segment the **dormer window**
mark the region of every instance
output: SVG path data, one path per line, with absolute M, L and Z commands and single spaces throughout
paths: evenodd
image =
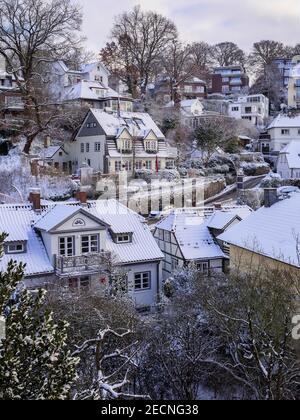
M 23 243 L 10 243 L 12 244 L 8 244 L 6 248 L 6 253 L 9 254 L 13 254 L 24 253 L 25 251 L 25 244 Z
M 128 152 L 129 154 L 132 150 L 132 141 L 128 139 L 121 140 L 120 145 L 120 151 L 124 153 Z
M 128 234 L 118 234 L 116 237 L 117 243 L 130 243 L 132 240 L 132 235 Z

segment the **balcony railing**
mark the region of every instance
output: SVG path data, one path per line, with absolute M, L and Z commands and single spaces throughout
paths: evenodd
M 56 264 L 56 273 L 61 276 L 73 275 L 80 274 L 91 274 L 99 272 L 103 272 L 108 266 L 111 259 L 111 253 L 107 252 L 102 252 L 100 253 L 90 254 L 79 256 L 70 256 L 66 257 L 62 256 L 55 256 Z

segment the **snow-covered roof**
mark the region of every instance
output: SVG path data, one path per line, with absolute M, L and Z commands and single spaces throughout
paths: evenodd
M 99 82 L 92 82 L 83 80 L 78 83 L 65 89 L 63 98 L 65 101 L 76 100 L 100 100 L 98 99 L 104 100 L 106 96 L 107 92 L 107 88 L 103 84 Z M 93 89 L 97 89 L 104 92 L 104 96 L 99 97 Z M 118 96 L 117 92 L 115 96 Z
M 116 137 L 118 133 L 120 128 L 127 127 L 128 131 L 133 135 L 137 137 L 144 138 L 146 131 L 152 130 L 158 138 L 163 139 L 165 138 L 163 134 L 149 114 L 145 113 L 129 112 L 121 112 L 119 117 L 117 112 L 110 113 L 97 109 L 91 109 L 90 111 L 94 116 L 104 131 L 106 135 L 112 137 Z
M 206 82 L 202 80 L 197 77 L 192 77 L 188 78 L 185 82 L 186 83 L 199 83 L 206 84 Z
M 0 231 L 4 231 L 10 235 L 5 242 L 27 242 L 27 249 L 26 253 L 4 255 L 0 262 L 0 270 L 5 270 L 10 259 L 26 263 L 25 275 L 29 276 L 54 272 L 54 268 L 51 264 L 41 237 L 38 232 L 40 230 L 49 231 L 53 228 L 79 211 L 83 211 L 104 224 L 108 226 L 106 247 L 108 251 L 112 252 L 117 262 L 123 265 L 135 263 L 161 260 L 163 256 L 144 219 L 136 213 L 114 200 L 89 201 L 87 206 L 83 207 L 76 202 L 47 204 L 43 207 L 42 214 L 38 214 L 32 210 L 32 206 L 16 205 L 0 205 Z M 132 243 L 115 244 L 112 238 L 111 233 L 117 234 L 122 233 L 133 233 Z
M 300 115 L 294 116 L 296 117 L 291 117 L 287 115 L 279 114 L 272 122 L 268 127 L 268 131 L 269 129 L 278 128 L 300 128 Z
M 224 229 L 237 218 L 239 219 L 237 220 L 241 220 L 237 214 L 235 213 L 228 212 L 224 211 L 216 211 L 212 216 L 209 222 L 208 223 L 208 227 L 213 229 L 222 230 Z
M 300 167 L 300 142 L 296 141 L 293 141 L 285 147 L 280 153 L 281 154 L 286 154 L 287 162 L 288 160 L 288 165 L 290 169 L 299 169 Z
M 62 151 L 66 153 L 63 148 L 62 146 L 50 146 L 44 149 L 40 152 L 40 156 L 46 159 L 51 159 L 54 157 L 57 152 Z
M 224 210 L 224 212 L 219 211 L 215 212 L 213 208 L 191 209 L 183 209 L 175 211 L 155 226 L 159 229 L 171 232 L 175 235 L 177 241 L 183 255 L 186 260 L 195 260 L 221 258 L 227 258 L 213 236 L 209 229 L 214 226 L 218 229 L 223 229 L 229 224 L 230 220 L 234 220 L 238 216 L 238 212 L 244 215 L 250 215 L 250 208 L 244 205 L 244 208 L 240 207 Z
M 221 235 L 219 239 L 228 243 L 292 265 L 300 267 L 299 257 L 297 253 L 297 242 L 296 237 L 300 235 L 300 192 L 294 192 L 290 197 L 276 203 L 270 208 L 263 207 L 238 224 Z
M 54 272 L 54 268 L 51 264 L 41 239 L 32 227 L 33 223 L 36 218 L 36 215 L 31 206 L 7 206 L 0 206 L 0 231 L 3 231 L 9 235 L 5 242 L 26 242 L 26 253 L 18 254 L 5 254 L 0 262 L 0 270 L 5 270 L 8 264 L 12 259 L 18 263 L 26 263 L 25 275 L 29 276 L 31 275 L 48 274 Z
M 79 207 L 64 205 L 58 205 L 54 207 L 51 207 L 41 215 L 41 217 L 35 222 L 34 227 L 39 230 L 49 232 L 61 223 L 73 216 L 79 211 Z

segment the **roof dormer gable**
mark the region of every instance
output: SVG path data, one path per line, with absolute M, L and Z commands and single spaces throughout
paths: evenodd
M 81 207 L 75 206 L 60 206 L 60 205 L 51 209 L 35 223 L 35 229 L 49 233 L 60 233 L 94 231 L 106 230 L 109 226 L 104 222 Z

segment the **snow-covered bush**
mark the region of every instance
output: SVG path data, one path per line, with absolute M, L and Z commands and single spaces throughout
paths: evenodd
M 136 170 L 135 172 L 136 178 L 141 179 L 147 182 L 147 183 L 151 183 L 151 180 L 153 176 L 154 172 L 152 170 L 142 169 L 140 170 Z
M 165 180 L 169 182 L 176 182 L 180 181 L 180 174 L 178 171 L 174 169 L 170 170 L 164 169 L 166 170 L 161 171 L 160 174 L 160 180 Z
M 281 186 L 282 186 L 282 179 L 280 175 L 272 172 L 265 178 L 264 178 L 260 185 L 261 188 L 277 188 Z
M 257 176 L 261 175 L 268 174 L 270 170 L 270 166 L 268 163 L 264 162 L 241 162 L 240 166 L 243 170 L 245 175 L 248 176 Z
M 37 187 L 41 189 L 41 194 L 44 199 L 51 200 L 64 200 L 72 197 L 78 187 L 76 183 L 69 178 L 63 175 L 41 175 L 37 178 L 31 175 L 30 163 L 27 157 L 12 152 L 9 156 L 0 158 L 0 192 L 2 195 L 0 199 L 5 202 L 14 201 L 26 201 L 29 195 L 29 189 Z

